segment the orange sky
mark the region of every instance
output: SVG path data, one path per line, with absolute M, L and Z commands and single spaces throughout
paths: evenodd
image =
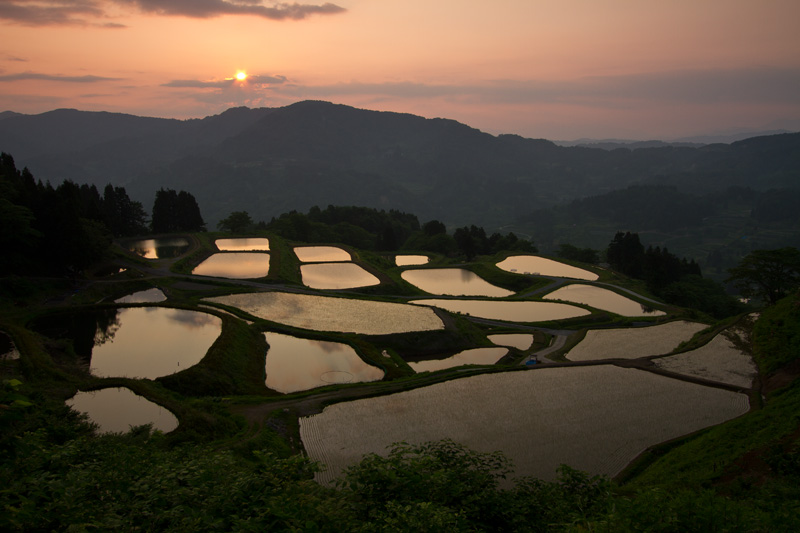
M 236 106 L 280 106 L 304 99 L 321 99 L 360 107 L 455 119 L 488 132 L 560 139 L 585 137 L 668 138 L 740 128 L 800 130 L 800 0 L 494 0 L 335 0 L 331 2 L 279 3 L 255 0 L 0 0 L 0 109 L 32 114 L 63 107 L 178 118 L 203 117 Z M 239 69 L 251 75 L 244 83 L 231 80 Z

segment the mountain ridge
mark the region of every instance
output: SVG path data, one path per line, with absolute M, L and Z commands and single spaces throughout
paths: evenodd
M 125 185 L 132 197 L 149 206 L 154 191 L 161 187 L 192 191 L 211 226 L 234 210 L 246 210 L 258 221 L 292 210 L 304 210 L 314 205 L 354 205 L 407 211 L 426 219 L 438 219 L 451 226 L 470 222 L 495 228 L 537 209 L 640 184 L 659 182 L 701 194 L 733 185 L 760 189 L 797 187 L 800 181 L 800 134 L 782 134 L 731 143 L 699 146 L 661 145 L 605 149 L 584 146 L 564 147 L 545 139 L 531 139 L 512 134 L 492 135 L 450 119 L 426 118 L 406 113 L 366 110 L 329 102 L 309 100 L 277 108 L 234 108 L 200 119 L 181 120 L 63 109 L 35 115 L 3 114 L 0 123 L 0 150 L 12 155 L 20 167 L 27 165 L 38 179 L 58 183 L 65 179 L 81 183 Z

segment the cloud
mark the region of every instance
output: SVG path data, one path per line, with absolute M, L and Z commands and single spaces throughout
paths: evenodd
M 331 3 L 325 3 L 321 5 L 290 3 L 271 3 L 265 6 L 261 0 L 113 0 L 118 3 L 134 5 L 144 12 L 165 15 L 176 15 L 199 18 L 209 18 L 224 15 L 253 15 L 275 20 L 301 20 L 315 14 L 335 14 L 345 12 L 344 8 Z
M 54 75 L 30 72 L 0 75 L 0 82 L 8 82 L 28 80 L 33 80 L 52 81 L 70 83 L 93 83 L 107 81 L 119 81 L 120 78 L 103 77 L 91 75 L 77 76 L 72 76 Z
M 800 104 L 800 69 L 758 68 L 721 70 L 688 70 L 615 76 L 588 77 L 569 80 L 494 80 L 481 83 L 465 84 L 391 83 L 350 83 L 310 86 L 294 84 L 275 89 L 282 93 L 303 98 L 324 98 L 342 96 L 358 96 L 376 98 L 409 99 L 423 99 L 436 98 L 457 99 L 484 104 L 539 104 L 570 105 L 609 108 L 627 108 L 649 104 L 694 105 L 712 105 L 722 103 Z
M 274 85 L 286 83 L 287 78 L 283 76 L 274 76 L 252 75 L 247 77 L 246 81 L 240 81 L 234 78 L 227 78 L 220 80 L 212 80 L 208 81 L 198 80 L 173 80 L 161 85 L 165 87 L 182 88 L 194 88 L 205 89 L 209 88 L 220 89 L 225 89 L 233 87 L 241 87 L 247 85 Z
M 66 25 L 89 25 L 86 18 L 104 18 L 106 3 L 102 0 L 0 0 L 0 19 L 31 26 Z M 102 22 L 100 23 L 91 23 L 91 25 L 114 28 L 125 27 L 121 24 L 110 22 Z
M 92 26 L 108 28 L 125 28 L 124 24 L 112 21 L 115 6 L 132 7 L 141 12 L 160 15 L 183 16 L 197 18 L 210 18 L 225 15 L 244 15 L 257 16 L 273 20 L 301 20 L 317 14 L 321 15 L 343 13 L 346 9 L 331 3 L 325 3 L 320 5 L 274 2 L 265 3 L 261 0 L 0 0 L 0 19 L 29 26 L 46 26 L 63 25 Z

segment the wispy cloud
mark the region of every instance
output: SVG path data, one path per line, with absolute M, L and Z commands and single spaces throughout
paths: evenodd
M 346 9 L 331 3 L 325 3 L 321 5 L 262 1 L 263 0 L 0 0 L 0 20 L 31 26 L 50 26 L 61 25 L 94 26 L 113 28 L 124 28 L 125 24 L 115 21 L 116 14 L 114 8 L 118 6 L 129 7 L 141 12 L 159 15 L 211 18 L 226 15 L 243 15 L 256 16 L 274 20 L 302 20 L 314 15 L 327 15 L 341 13 Z
M 689 70 L 616 76 L 594 77 L 555 81 L 527 80 L 496 80 L 471 84 L 387 83 L 360 83 L 356 82 L 326 85 L 310 85 L 294 84 L 276 89 L 285 94 L 305 98 L 348 96 L 381 97 L 397 99 L 457 98 L 482 103 L 505 104 L 563 104 L 601 107 L 630 106 L 648 102 L 678 104 L 711 104 L 725 102 L 758 103 L 791 103 L 800 105 L 800 69 L 756 68 L 722 70 Z
M 118 81 L 122 78 L 116 78 L 96 76 L 92 75 L 74 76 L 56 75 L 32 72 L 25 72 L 21 73 L 0 75 L 0 82 L 6 82 L 30 80 L 36 80 L 62 82 L 69 83 L 92 83 L 108 81 Z
M 253 75 L 247 77 L 246 81 L 241 81 L 234 78 L 227 78 L 219 80 L 173 80 L 161 85 L 165 87 L 182 88 L 194 88 L 205 89 L 209 88 L 218 89 L 226 89 L 232 87 L 241 87 L 245 85 L 276 85 L 285 83 L 288 79 L 283 76 L 275 76 Z
M 201 18 L 207 18 L 225 15 L 253 15 L 275 20 L 301 20 L 313 15 L 343 13 L 346 9 L 331 3 L 325 3 L 321 5 L 290 3 L 277 3 L 271 2 L 266 5 L 260 0 L 114 0 L 122 4 L 132 4 L 145 12 L 166 15 L 177 15 Z
M 125 25 L 106 20 L 106 9 L 109 2 L 101 0 L 0 0 L 0 19 L 31 26 L 70 25 L 77 25 L 82 26 L 89 25 L 113 28 L 121 28 Z

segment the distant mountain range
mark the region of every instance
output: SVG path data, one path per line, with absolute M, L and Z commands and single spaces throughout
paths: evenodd
M 449 119 L 428 119 L 408 114 L 370 111 L 319 101 L 307 101 L 280 108 L 233 108 L 219 115 L 185 121 L 63 109 L 35 115 L 0 112 L 0 150 L 13 155 L 18 167 L 27 166 L 36 178 L 56 184 L 67 178 L 78 183 L 121 185 L 149 211 L 156 191 L 161 187 L 189 191 L 196 197 L 210 228 L 232 211 L 247 210 L 255 220 L 265 220 L 289 210 L 304 211 L 314 205 L 357 205 L 414 212 L 422 221 L 437 219 L 451 226 L 475 224 L 493 228 L 508 224 L 539 209 L 640 184 L 674 185 L 684 193 L 703 194 L 736 186 L 761 190 L 800 187 L 800 133 L 788 133 L 752 138 L 727 144 L 640 143 L 630 146 L 612 140 L 600 146 L 560 146 L 550 141 L 509 135 L 494 136 Z

